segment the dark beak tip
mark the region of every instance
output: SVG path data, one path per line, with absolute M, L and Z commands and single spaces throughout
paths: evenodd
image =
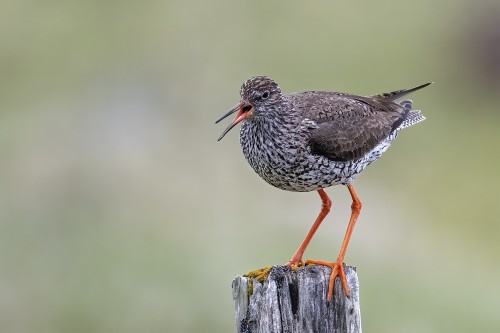
M 242 108 L 242 102 L 239 103 L 223 115 L 218 119 L 215 122 L 215 124 L 217 124 L 230 115 L 236 112 L 240 109 Z
M 230 115 L 241 109 L 243 104 L 242 105 L 242 101 L 223 115 L 218 119 L 215 122 L 215 124 L 217 124 Z M 221 136 L 216 140 L 219 141 L 238 123 L 231 123 L 224 131 Z

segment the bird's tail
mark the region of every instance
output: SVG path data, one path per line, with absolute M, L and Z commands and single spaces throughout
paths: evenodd
M 425 117 L 421 114 L 421 110 L 412 110 L 412 106 L 413 102 L 410 100 L 405 100 L 398 103 L 405 108 L 408 112 L 406 116 L 403 120 L 397 127 L 398 130 L 411 126 L 415 124 L 424 120 L 425 120 Z
M 387 93 L 384 93 L 376 95 L 378 97 L 384 98 L 389 100 L 392 101 L 396 100 L 404 96 L 421 89 L 426 87 L 433 83 L 434 82 L 428 82 L 430 83 L 423 84 L 414 88 L 399 90 Z
M 413 104 L 411 100 L 404 100 L 398 103 L 406 110 L 405 115 L 399 122 L 395 123 L 392 129 L 393 131 L 397 132 L 402 129 L 413 125 L 426 119 L 422 114 L 420 110 L 412 110 L 412 104 Z M 375 96 L 381 98 L 386 99 L 390 101 L 395 101 L 400 98 L 411 93 L 426 87 L 434 82 L 428 82 L 430 83 L 423 84 L 413 88 L 400 90 L 395 91 L 387 93 L 383 93 Z

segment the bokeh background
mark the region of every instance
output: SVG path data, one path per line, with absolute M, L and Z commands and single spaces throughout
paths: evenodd
M 498 1 L 433 0 L 411 1 L 279 1 L 63 1 L 3 0 L 0 19 L 0 332 L 235 332 L 230 283 L 235 276 L 257 268 L 288 261 L 321 208 L 317 193 L 289 193 L 270 187 L 253 172 L 242 156 L 236 129 L 219 142 L 215 140 L 227 124 L 214 125 L 214 120 L 238 102 L 240 84 L 251 76 L 265 74 L 275 79 L 285 92 L 308 90 L 334 90 L 367 95 L 413 86 L 434 80 L 435 84 L 411 96 L 428 120 L 403 132 L 381 159 L 364 171 L 355 184 L 364 205 L 346 256 L 346 262 L 357 267 L 360 279 L 363 328 L 366 332 L 500 332 L 500 134 L 500 10 Z M 350 197 L 345 187 L 329 188 L 334 207 L 305 254 L 307 258 L 335 260 L 350 214 Z

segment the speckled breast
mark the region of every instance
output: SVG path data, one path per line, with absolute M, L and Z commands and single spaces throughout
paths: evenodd
M 241 126 L 240 141 L 245 158 L 259 176 L 271 185 L 284 190 L 300 192 L 307 192 L 339 184 L 349 184 L 368 165 L 379 158 L 384 151 L 389 147 L 390 143 L 395 137 L 395 133 L 383 141 L 361 159 L 343 162 L 333 161 L 323 156 L 312 154 L 309 148 L 299 143 L 308 141 L 301 138 L 295 138 L 279 135 L 267 136 L 254 130 L 249 126 Z

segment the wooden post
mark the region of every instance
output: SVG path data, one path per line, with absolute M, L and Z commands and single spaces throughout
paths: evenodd
M 292 271 L 289 267 L 279 266 L 272 267 L 267 278 L 261 283 L 254 279 L 239 276 L 234 279 L 232 285 L 237 329 L 237 333 L 361 333 L 361 321 L 359 301 L 359 284 L 355 269 L 349 266 L 343 266 L 350 292 L 350 298 L 345 297 L 339 278 L 336 278 L 333 299 L 330 303 L 327 299 L 328 283 L 331 270 L 327 267 L 316 265 L 310 265 Z

